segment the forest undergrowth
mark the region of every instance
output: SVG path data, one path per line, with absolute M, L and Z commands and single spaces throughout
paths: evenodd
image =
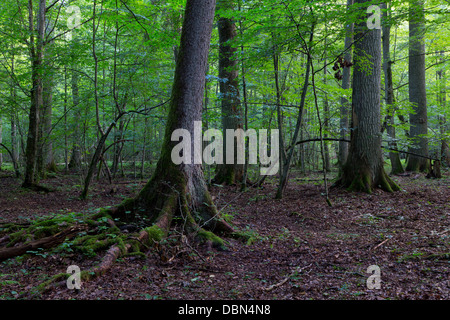
M 0 261 L 0 299 L 150 299 L 302 299 L 450 299 L 450 174 L 443 170 L 443 179 L 427 179 L 423 173 L 392 177 L 401 187 L 401 191 L 390 193 L 377 190 L 371 194 L 350 192 L 331 188 L 328 194 L 333 206 L 328 206 L 324 197 L 322 173 L 303 175 L 294 171 L 282 200 L 274 199 L 278 181 L 267 179 L 261 188 L 251 187 L 242 193 L 234 186 L 211 185 L 213 199 L 222 217 L 240 232 L 240 238 L 222 238 L 224 246 L 216 247 L 209 241 L 200 242 L 187 236 L 176 225 L 164 239 L 149 232 L 151 241 L 138 240 L 139 231 L 149 227 L 144 218 L 138 223 L 116 223 L 103 214 L 101 209 L 116 205 L 137 193 L 146 182 L 127 178 L 118 179 L 112 185 L 104 181 L 93 182 L 91 196 L 83 201 L 79 199 L 79 177 L 60 174 L 41 182 L 53 191 L 41 193 L 20 189 L 20 182 L 9 172 L 0 172 L 0 255 L 7 248 L 15 248 L 66 232 L 57 244 L 48 248 L 24 247 L 24 254 Z M 67 289 L 68 266 L 78 266 L 82 273 L 81 290 Z M 373 265 L 380 267 L 380 289 L 368 288 L 367 281 L 371 274 L 365 271 Z M 113 247 L 119 251 L 113 262 L 103 269 Z

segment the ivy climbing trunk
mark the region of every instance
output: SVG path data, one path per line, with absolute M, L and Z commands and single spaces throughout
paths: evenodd
M 374 188 L 379 187 L 390 192 L 400 189 L 384 171 L 381 146 L 381 120 L 380 101 L 381 79 L 381 29 L 368 29 L 365 17 L 359 24 L 355 24 L 355 46 L 352 103 L 352 130 L 348 157 L 341 176 L 337 183 L 354 191 L 362 191 L 370 193 Z M 360 0 L 354 3 L 364 4 L 366 9 L 368 1 Z
M 233 232 L 233 228 L 220 218 L 206 184 L 201 164 L 183 162 L 179 164 L 175 164 L 172 159 L 172 150 L 178 143 L 172 140 L 172 133 L 177 129 L 186 129 L 193 137 L 194 131 L 194 121 L 201 121 L 206 69 L 215 9 L 215 0 L 187 0 L 181 38 L 165 134 L 160 156 L 154 173 L 150 180 L 135 198 L 126 200 L 111 211 L 111 215 L 123 219 L 134 219 L 138 215 L 146 215 L 152 223 L 152 231 L 165 235 L 168 231 L 175 216 L 187 232 L 204 238 L 217 245 L 223 245 L 222 240 L 208 229 L 217 232 Z M 189 141 L 192 150 L 194 150 L 194 141 Z
M 242 117 L 242 111 L 240 105 L 238 70 L 238 61 L 235 55 L 238 49 L 229 42 L 235 38 L 237 33 L 235 23 L 231 18 L 219 17 L 218 23 L 219 45 L 219 74 L 220 92 L 222 108 L 222 125 L 224 133 L 229 129 L 235 130 L 243 128 Z M 242 182 L 244 171 L 244 165 L 237 163 L 236 141 L 234 141 L 234 159 L 233 163 L 227 163 L 227 151 L 225 146 L 227 145 L 227 135 L 224 134 L 223 153 L 224 164 L 217 164 L 217 172 L 213 182 L 219 184 L 227 184 L 229 185 Z M 232 1 L 228 0 L 219 0 L 217 5 L 218 9 L 229 10 L 233 10 Z

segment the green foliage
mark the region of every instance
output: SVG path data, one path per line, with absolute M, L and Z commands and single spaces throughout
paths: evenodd
M 83 167 L 88 164 L 100 135 L 99 128 L 103 130 L 114 122 L 119 112 L 128 112 L 116 125 L 106 142 L 104 158 L 111 169 L 117 154 L 122 154 L 116 174 L 131 174 L 145 178 L 149 176 L 159 156 L 167 119 L 167 102 L 171 95 L 175 57 L 179 43 L 185 0 L 137 0 L 96 2 L 95 13 L 93 0 L 58 1 L 46 12 L 50 27 L 45 46 L 45 62 L 40 73 L 45 84 L 52 79 L 51 129 L 44 138 L 52 143 L 53 153 L 60 169 L 70 159 L 74 146 L 82 150 Z M 360 4 L 346 8 L 345 1 L 303 0 L 240 0 L 221 2 L 216 11 L 216 20 L 221 17 L 230 18 L 236 23 L 237 35 L 229 44 L 238 49 L 234 58 L 239 60 L 240 98 L 243 103 L 244 76 L 249 129 L 273 129 L 278 127 L 277 112 L 277 92 L 274 80 L 274 56 L 278 59 L 279 94 L 283 136 L 288 144 L 295 128 L 305 75 L 307 56 L 312 56 L 322 124 L 318 122 L 311 85 L 306 93 L 305 107 L 300 135 L 301 139 L 316 138 L 322 125 L 323 134 L 333 139 L 340 136 L 341 97 L 351 100 L 351 89 L 343 90 L 341 81 L 335 78 L 333 63 L 344 53 L 345 25 L 365 20 L 367 16 Z M 23 150 L 17 141 L 26 141 L 29 108 L 31 99 L 30 35 L 26 2 L 4 1 L 0 6 L 0 89 L 3 144 L 13 146 L 11 121 L 15 123 L 16 141 L 14 145 L 23 159 Z M 425 3 L 426 45 L 426 71 L 430 154 L 438 157 L 442 141 L 450 139 L 449 121 L 450 117 L 448 80 L 450 36 L 449 32 L 448 3 L 432 0 Z M 410 146 L 408 117 L 411 112 L 408 89 L 408 18 L 409 4 L 398 0 L 390 1 L 392 15 L 381 23 L 391 25 L 391 51 L 395 104 L 388 111 L 383 101 L 382 116 L 393 115 L 398 148 L 404 150 Z M 221 100 L 218 73 L 218 31 L 213 28 L 203 112 L 204 128 L 222 128 Z M 319 143 L 309 143 L 297 147 L 296 156 L 304 169 L 318 169 Z M 81 27 L 69 31 L 67 23 L 71 15 L 65 11 L 69 5 L 79 6 L 81 14 Z M 360 65 L 370 74 L 372 67 L 364 53 L 358 52 Z M 332 159 L 336 158 L 337 142 L 326 142 Z M 8 156 L 1 150 L 5 162 L 1 168 L 12 169 Z M 51 228 L 42 228 L 38 232 L 51 235 Z M 313 43 L 307 41 L 314 25 Z M 385 146 L 390 139 L 384 132 L 383 138 Z M 33 0 L 34 16 L 37 12 L 37 1 Z M 326 100 L 329 107 L 328 113 L 323 109 Z M 80 186 L 84 181 L 80 174 Z M 348 132 L 353 128 L 342 128 Z

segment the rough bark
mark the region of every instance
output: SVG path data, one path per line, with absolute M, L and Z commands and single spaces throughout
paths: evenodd
M 39 4 L 37 22 L 37 34 L 34 28 L 33 5 L 33 1 L 29 0 L 28 4 L 29 14 L 29 28 L 30 34 L 29 45 L 31 61 L 32 80 L 31 97 L 31 103 L 29 115 L 29 126 L 27 138 L 25 172 L 24 181 L 22 186 L 27 188 L 36 185 L 36 164 L 38 148 L 39 124 L 40 124 L 39 111 L 43 103 L 43 83 L 42 74 L 44 47 L 45 20 L 46 6 L 46 0 L 40 0 Z
M 352 99 L 352 131 L 348 157 L 341 176 L 337 184 L 347 187 L 351 190 L 356 191 L 372 192 L 374 188 L 379 187 L 387 191 L 399 190 L 398 186 L 392 181 L 384 171 L 381 147 L 381 120 L 380 101 L 381 79 L 381 30 L 375 29 L 368 30 L 364 18 L 361 23 L 355 25 L 355 50 L 354 63 L 355 61 Z M 368 1 L 360 0 L 355 2 L 367 5 Z
M 440 133 L 442 138 L 441 139 L 441 162 L 445 165 L 449 167 L 450 165 L 450 148 L 449 139 L 445 136 L 449 131 L 448 127 L 449 125 L 447 121 L 445 116 L 441 116 L 440 119 Z
M 54 159 L 53 150 L 53 146 L 52 141 L 50 136 L 52 129 L 52 112 L 53 92 L 52 94 L 53 86 L 53 79 L 51 79 L 52 75 L 49 74 L 45 76 L 43 86 L 43 103 L 40 112 L 40 117 L 42 124 L 39 129 L 39 146 L 37 164 L 37 171 L 40 177 L 44 178 L 46 175 L 46 170 L 52 171 L 56 171 L 56 165 Z
M 446 136 L 450 130 L 449 129 L 449 125 L 446 118 L 445 113 L 439 116 L 439 124 L 441 139 L 441 162 L 445 165 L 450 166 L 450 151 L 449 140 Z M 437 71 L 437 75 L 439 83 L 438 101 L 441 108 L 441 110 L 446 110 L 447 104 L 446 93 L 447 95 L 446 86 L 446 71 L 443 67 Z M 441 61 L 444 61 L 444 52 L 441 52 Z
M 350 111 L 351 107 L 347 98 L 345 97 L 341 97 L 340 118 L 340 139 L 349 139 L 349 121 Z M 353 36 L 353 23 L 349 23 L 346 27 L 345 47 L 347 50 L 344 55 L 345 61 L 352 62 L 352 58 L 353 52 L 352 48 Z M 348 144 L 344 142 L 339 142 L 338 160 L 340 168 L 345 164 L 348 154 Z M 350 67 L 344 67 L 342 77 L 342 89 L 351 89 L 351 71 Z M 347 0 L 347 10 L 349 10 L 353 3 L 353 0 Z
M 385 79 L 385 97 L 388 114 L 385 119 L 386 123 L 386 129 L 389 140 L 388 146 L 392 149 L 398 149 L 396 141 L 396 133 L 394 123 L 394 115 L 395 111 L 394 106 L 394 94 L 393 90 L 392 67 L 392 62 L 390 59 L 390 28 L 389 21 L 387 21 L 388 15 L 384 10 L 383 12 L 383 20 L 384 22 L 382 30 L 383 34 L 382 36 L 383 56 L 383 68 Z M 389 152 L 389 156 L 391 164 L 391 174 L 399 174 L 404 172 L 404 170 L 400 158 L 399 153 L 395 152 Z M 387 5 L 383 3 L 383 9 L 387 9 Z
M 243 57 L 240 62 L 241 63 L 242 93 L 244 111 L 243 114 L 244 126 L 244 130 L 248 130 L 248 99 L 246 75 L 246 68 L 245 63 Z M 246 190 L 248 182 L 248 164 L 249 166 L 248 160 L 245 162 L 242 182 L 241 187 L 241 191 Z M 242 18 L 239 22 L 239 28 L 240 36 L 243 37 L 243 23 Z M 246 141 L 246 160 L 248 158 L 248 153 L 249 141 Z M 241 1 L 238 1 L 238 8 L 239 12 L 243 12 L 242 11 Z M 244 45 L 245 44 L 241 43 L 240 50 L 244 53 Z
M 172 91 L 172 96 L 161 155 L 154 173 L 151 179 L 135 198 L 126 200 L 119 206 L 111 210 L 111 214 L 122 219 L 133 219 L 140 215 L 146 215 L 153 224 L 152 228 L 167 233 L 175 216 L 188 233 L 192 233 L 218 245 L 222 245 L 220 238 L 205 230 L 205 228 L 219 232 L 233 232 L 233 228 L 221 219 L 209 193 L 204 177 L 201 164 L 191 163 L 174 164 L 171 156 L 172 150 L 178 143 L 171 139 L 173 131 L 177 129 L 186 129 L 193 137 L 194 129 L 194 121 L 201 121 L 206 68 L 215 6 L 215 0 L 188 0 L 187 2 L 177 63 Z M 192 150 L 195 150 L 193 141 L 191 141 Z
M 242 116 L 242 111 L 240 105 L 238 61 L 235 56 L 237 49 L 229 43 L 236 37 L 237 32 L 235 23 L 231 18 L 219 17 L 218 23 L 219 45 L 219 72 L 220 92 L 222 108 L 222 122 L 223 132 L 225 133 L 227 129 L 243 129 Z M 234 163 L 226 163 L 226 152 L 227 138 L 224 133 L 224 146 L 223 152 L 224 158 L 224 164 L 217 164 L 217 172 L 213 182 L 219 184 L 227 184 L 229 185 L 242 182 L 244 170 L 244 165 L 237 163 L 236 141 L 234 141 L 235 149 Z M 230 0 L 219 0 L 217 6 L 219 9 L 233 9 L 232 4 Z
M 413 111 L 410 115 L 410 136 L 413 146 L 409 148 L 410 152 L 419 154 L 428 158 L 428 141 L 426 137 L 428 131 L 427 108 L 425 69 L 425 48 L 424 35 L 425 33 L 423 0 L 411 0 L 410 4 L 409 29 L 409 100 L 412 105 Z M 413 156 L 409 156 L 406 171 L 428 171 L 429 167 L 429 163 L 426 158 Z

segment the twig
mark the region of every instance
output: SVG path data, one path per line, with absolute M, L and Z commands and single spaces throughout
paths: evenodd
M 375 247 L 374 247 L 373 251 L 377 249 L 379 247 L 385 243 L 392 238 L 388 238 L 386 239 L 379 244 Z
M 270 287 L 262 288 L 262 289 L 266 291 L 270 291 L 276 288 L 281 286 L 287 282 L 294 274 L 298 272 L 302 272 L 305 269 L 311 266 L 313 264 L 309 264 L 309 265 L 302 268 L 297 267 L 295 271 L 294 271 L 289 275 L 281 281 L 275 284 L 268 286 Z
M 263 289 L 266 291 L 270 291 L 277 287 L 278 287 L 282 285 L 288 281 L 290 277 L 289 275 L 288 277 L 287 277 L 280 282 L 276 284 L 270 286 L 266 288 Z

